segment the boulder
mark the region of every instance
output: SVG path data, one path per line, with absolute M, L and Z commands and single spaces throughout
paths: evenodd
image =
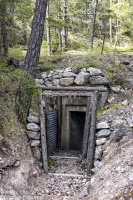
M 41 76 L 43 80 L 44 79 L 47 78 L 48 74 L 47 76 L 47 72 L 43 72 Z
M 37 85 L 38 84 L 43 85 L 44 84 L 44 80 L 42 79 L 35 79 Z
M 64 72 L 63 75 L 63 77 L 76 77 L 78 75 L 72 72 Z
M 100 130 L 100 131 L 96 133 L 96 137 L 99 138 L 104 138 L 110 136 L 111 132 L 110 133 L 110 129 L 104 129 Z
M 90 77 L 90 84 L 93 85 L 101 85 L 108 86 L 109 85 L 109 81 L 104 77 L 100 76 L 94 76 Z
M 32 140 L 31 143 L 31 147 L 36 147 L 40 145 L 40 140 Z
M 96 128 L 99 129 L 109 129 L 110 127 L 108 123 L 109 122 L 99 122 L 101 123 L 97 123 Z
M 130 64 L 131 60 L 131 56 L 128 56 L 123 60 L 123 64 L 128 65 Z
M 41 152 L 39 148 L 38 147 L 34 147 L 32 150 L 34 158 L 38 161 L 42 160 L 41 159 Z
M 33 131 L 37 132 L 35 131 L 40 131 L 40 127 L 36 124 L 34 123 L 28 123 L 27 126 L 27 130 Z
M 52 85 L 54 84 L 50 81 L 46 81 L 45 84 L 45 86 L 50 87 L 54 86 Z
M 54 75 L 59 74 L 61 74 L 65 71 L 62 69 L 57 69 L 54 73 Z
M 28 130 L 27 135 L 30 139 L 34 139 L 39 140 L 40 138 L 40 132 L 29 131 Z
M 103 153 L 103 147 L 101 146 L 97 146 L 95 152 L 95 159 L 97 160 L 101 160 Z
M 74 82 L 74 78 L 72 77 L 68 78 L 64 78 L 60 79 L 59 84 L 61 86 L 72 86 Z
M 63 76 L 62 72 L 61 74 L 57 74 L 53 76 L 53 79 L 61 79 Z
M 74 67 L 73 66 L 71 71 L 76 74 L 78 74 L 80 72 L 78 68 Z
M 83 85 L 87 85 L 87 84 L 89 81 L 89 77 L 90 77 L 89 73 L 84 72 L 80 72 L 77 76 L 74 82 L 78 85 L 83 86 Z
M 27 117 L 27 121 L 31 123 L 35 123 L 38 124 L 40 120 L 39 121 L 39 117 L 30 115 Z
M 96 141 L 96 145 L 99 146 L 100 145 L 104 145 L 106 142 L 106 138 L 100 138 L 102 139 L 97 139 Z
M 82 68 L 81 71 L 82 72 L 87 72 L 87 69 L 86 68 Z
M 87 72 L 89 72 L 91 76 L 96 76 L 100 75 L 103 76 L 103 72 L 102 74 L 101 70 L 95 68 L 89 67 L 91 68 L 87 68 Z
M 53 82 L 54 86 L 59 86 L 59 81 L 61 80 L 57 79 L 54 79 Z
M 124 120 L 120 120 L 122 119 L 118 120 L 120 119 L 116 120 L 113 120 L 111 126 L 112 129 L 121 128 L 123 126 L 124 122 Z
M 110 140 L 110 142 L 119 142 L 120 138 L 121 140 L 123 136 L 123 131 L 120 129 L 121 130 L 117 129 L 115 130 L 111 133 Z
M 72 72 L 72 67 L 69 67 L 65 69 L 64 72 Z

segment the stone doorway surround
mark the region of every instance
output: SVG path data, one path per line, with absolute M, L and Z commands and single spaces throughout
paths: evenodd
M 101 103 L 102 95 L 100 94 L 107 92 L 107 88 L 102 86 L 96 87 L 47 87 L 41 86 L 42 92 L 41 94 L 40 107 L 41 108 L 40 113 L 42 113 L 40 123 L 41 121 L 41 142 L 42 146 L 43 164 L 44 171 L 46 172 L 48 171 L 48 167 L 47 144 L 48 144 L 47 137 L 48 132 L 47 127 L 47 121 L 45 121 L 44 117 L 44 113 L 45 111 L 47 116 L 48 109 L 52 107 L 58 111 L 58 147 L 63 146 L 67 147 L 65 148 L 69 148 L 70 142 L 69 144 L 70 139 L 69 122 L 69 112 L 72 111 L 86 111 L 86 115 L 84 132 L 83 139 L 83 146 L 82 155 L 85 159 L 87 155 L 88 170 L 88 174 L 89 174 L 91 169 L 93 166 L 93 162 L 95 150 L 95 139 L 96 117 L 96 111 L 98 106 L 98 102 Z M 65 129 L 65 124 L 67 124 L 67 126 Z M 62 133 L 65 131 L 65 134 Z M 51 102 L 52 100 L 53 98 L 53 102 Z M 77 101 L 74 100 L 76 99 Z M 46 124 L 46 129 L 45 127 Z
M 94 155 L 95 149 L 95 139 L 96 117 L 96 113 L 97 109 L 103 108 L 108 97 L 109 82 L 102 72 L 98 69 L 90 67 L 86 68 L 77 68 L 73 66 L 65 69 L 56 69 L 52 71 L 48 72 L 43 72 L 37 76 L 36 80 L 36 87 L 39 88 L 40 94 L 40 103 L 39 110 L 40 120 L 35 121 L 32 115 L 27 118 L 28 123 L 27 126 L 27 135 L 29 139 L 30 144 L 33 151 L 33 155 L 37 162 L 42 162 L 44 171 L 48 172 L 49 145 L 48 137 L 49 125 L 48 116 L 48 112 L 52 112 L 57 111 L 58 115 L 57 118 L 58 124 L 58 149 L 61 149 L 62 145 L 69 149 L 69 143 L 70 138 L 69 123 L 69 115 L 70 112 L 76 110 L 82 111 L 82 109 L 86 111 L 85 125 L 83 137 L 83 142 L 82 155 L 83 159 L 87 159 L 88 167 L 88 175 L 90 172 L 90 170 L 93 166 Z M 63 133 L 63 129 L 65 130 L 65 134 Z

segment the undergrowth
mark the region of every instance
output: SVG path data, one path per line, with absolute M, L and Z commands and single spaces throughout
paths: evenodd
M 119 103 L 115 103 L 115 104 L 110 105 L 108 109 L 105 109 L 104 107 L 100 109 L 102 110 L 98 111 L 98 117 L 99 117 L 111 111 L 112 110 L 118 110 L 121 106 L 123 104 Z

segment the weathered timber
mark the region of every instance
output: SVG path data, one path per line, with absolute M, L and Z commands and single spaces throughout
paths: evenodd
M 65 91 L 56 91 L 58 92 L 54 91 L 44 91 L 43 94 L 45 96 L 52 96 L 53 97 L 58 96 L 62 97 L 67 96 L 65 97 L 69 96 L 73 97 L 77 97 L 80 96 L 78 97 L 83 96 L 81 97 L 92 96 L 93 95 L 93 91 L 89 92 L 85 91 L 86 92 L 82 92 L 78 91 L 80 92 L 74 91 L 76 92 L 72 91 L 67 92 Z
M 47 143 L 48 155 L 49 157 L 49 136 L 48 138 L 49 130 L 49 122 L 48 118 L 49 110 L 49 101 L 48 97 L 45 96 L 44 98 L 45 104 L 45 112 L 46 124 L 45 129 L 46 127 L 46 133 Z
M 92 109 L 91 120 L 90 131 L 88 143 L 87 161 L 87 174 L 89 175 L 91 173 L 91 169 L 93 168 L 94 161 L 95 145 L 95 139 L 96 123 L 96 115 L 97 109 L 98 95 L 98 91 L 96 90 L 93 97 L 92 102 Z
M 43 90 L 58 91 L 95 91 L 95 90 L 103 92 L 107 91 L 107 87 L 102 86 L 96 87 L 47 87 L 42 85 L 38 85 L 37 87 L 43 89 Z
M 42 98 L 40 94 L 40 107 L 39 105 L 40 109 L 40 119 L 41 135 L 41 140 L 42 150 L 42 154 L 43 168 L 45 173 L 49 172 L 48 171 L 48 165 L 47 150 L 47 139 L 46 135 L 45 120 L 45 113 L 44 108 L 41 102 L 42 102 Z
M 80 160 L 80 157 L 72 156 L 51 156 L 48 158 L 52 159 L 56 159 L 54 160 L 59 159 L 69 159 L 72 160 L 70 159 L 75 160 Z
M 90 131 L 90 126 L 91 116 L 92 102 L 90 101 L 92 101 L 90 97 L 88 97 L 87 106 L 86 114 L 85 125 L 83 139 L 82 151 L 82 155 L 83 159 L 85 159 L 87 154 L 88 142 L 89 135 Z
M 58 97 L 58 148 L 60 151 L 61 145 L 61 121 L 62 111 L 61 107 L 62 109 L 62 99 L 59 95 Z

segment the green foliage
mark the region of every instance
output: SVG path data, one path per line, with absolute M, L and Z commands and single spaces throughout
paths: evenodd
M 95 59 L 92 55 L 91 57 L 89 56 L 85 58 L 82 62 L 77 64 L 76 67 L 79 68 L 87 68 L 91 67 L 96 68 L 98 67 L 98 57 L 96 58 L 95 56 Z
M 118 85 L 122 85 L 120 86 L 124 85 L 126 76 L 124 70 L 123 71 L 123 66 L 120 64 L 116 65 L 115 66 L 104 70 L 105 75 L 107 76 L 111 86 Z
M 24 57 L 26 55 L 26 51 L 21 48 L 23 47 L 12 47 L 14 48 L 10 48 L 9 51 L 9 57 Z
M 55 166 L 56 166 L 56 165 L 55 161 L 49 159 L 48 162 L 48 167 L 51 168 Z
M 19 118 L 20 121 L 24 123 L 26 123 L 26 118 L 28 114 L 32 99 L 33 95 L 39 94 L 38 93 L 38 91 L 35 84 L 35 80 L 33 79 L 31 75 L 25 72 L 24 73 L 21 78 L 19 88 L 17 93 L 16 106 L 17 111 Z
M 105 114 L 113 110 L 117 110 L 123 105 L 121 103 L 118 103 L 110 105 L 108 109 L 105 110 L 103 107 L 99 112 L 98 110 L 98 117 L 100 117 Z

